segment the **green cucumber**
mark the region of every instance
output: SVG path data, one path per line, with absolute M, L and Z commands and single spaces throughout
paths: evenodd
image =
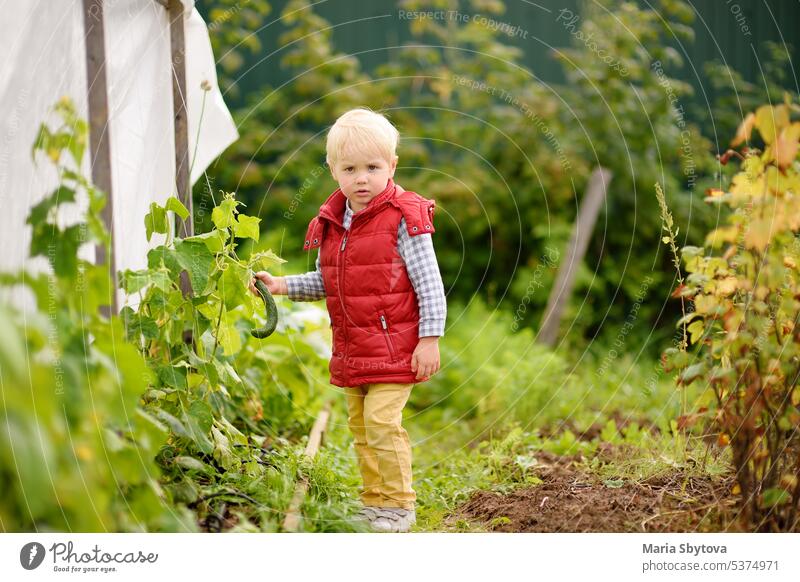
M 277 308 L 272 295 L 262 280 L 256 278 L 255 287 L 264 302 L 266 311 L 266 322 L 264 327 L 251 330 L 251 335 L 260 339 L 266 338 L 274 332 L 277 326 L 278 320 Z

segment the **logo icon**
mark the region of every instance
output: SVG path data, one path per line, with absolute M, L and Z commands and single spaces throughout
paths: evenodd
M 27 570 L 34 570 L 42 563 L 45 557 L 45 549 L 43 545 L 37 542 L 30 542 L 23 546 L 20 553 L 20 562 L 23 568 Z

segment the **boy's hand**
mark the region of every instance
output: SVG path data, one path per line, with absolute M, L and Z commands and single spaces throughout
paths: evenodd
M 284 277 L 274 276 L 265 271 L 260 271 L 254 274 L 256 277 L 250 281 L 249 289 L 254 295 L 259 295 L 255 287 L 255 278 L 259 278 L 263 282 L 272 295 L 284 295 L 288 294 L 288 288 L 286 283 Z
M 440 359 L 438 343 L 439 336 L 420 337 L 411 359 L 411 365 L 412 371 L 416 372 L 416 379 L 419 380 L 431 376 L 439 370 L 440 364 Z

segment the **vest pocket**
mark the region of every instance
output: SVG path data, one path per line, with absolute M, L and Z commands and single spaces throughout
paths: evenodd
M 391 362 L 396 362 L 396 354 L 393 342 L 388 330 L 388 325 L 385 316 L 382 312 L 379 316 L 380 322 L 387 345 L 390 354 Z

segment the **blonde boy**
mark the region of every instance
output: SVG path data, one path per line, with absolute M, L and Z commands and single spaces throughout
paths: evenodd
M 294 301 L 310 301 L 325 298 L 331 320 L 333 347 L 329 366 L 331 384 L 343 388 L 348 403 L 348 423 L 353 435 L 363 486 L 360 492 L 364 506 L 358 518 L 369 521 L 375 531 L 407 531 L 415 521 L 416 494 L 412 488 L 411 449 L 408 434 L 401 425 L 402 411 L 415 384 L 428 380 L 440 367 L 438 338 L 443 335 L 446 315 L 446 300 L 431 237 L 435 202 L 400 187 L 393 179 L 397 163 L 398 131 L 384 116 L 365 108 L 352 109 L 337 119 L 327 135 L 327 164 L 339 186 L 325 201 L 316 217 L 310 222 L 304 244 L 306 250 L 319 248 L 315 271 L 296 276 L 276 277 L 262 271 L 256 274 L 274 294 L 285 294 Z

